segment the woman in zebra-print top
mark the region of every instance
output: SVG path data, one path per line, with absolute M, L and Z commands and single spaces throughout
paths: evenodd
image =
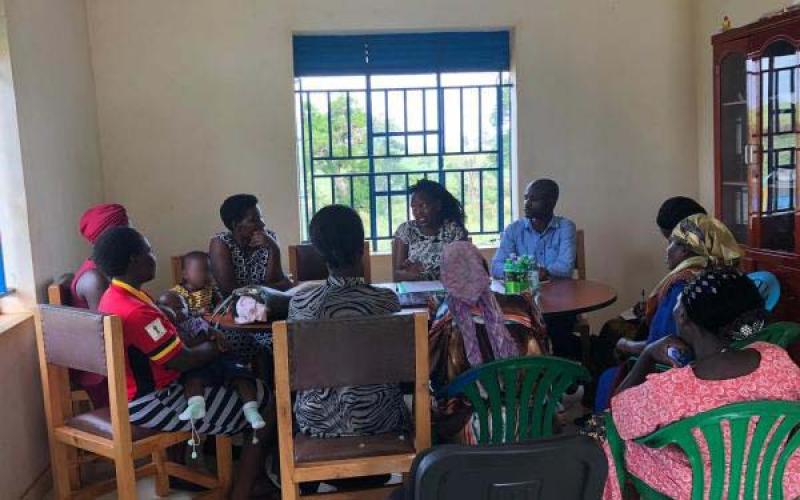
M 351 316 L 366 316 L 392 313 L 400 310 L 398 298 L 392 291 L 367 285 L 356 269 L 362 258 L 364 234 L 362 221 L 356 212 L 349 207 L 334 205 L 321 209 L 310 222 L 310 234 L 312 243 L 328 263 L 330 275 L 326 283 L 308 291 L 300 292 L 292 299 L 289 310 L 289 320 L 339 318 Z M 409 419 L 400 388 L 395 384 L 369 385 L 309 390 L 298 393 L 295 406 L 296 421 L 301 432 L 316 437 L 331 437 L 372 434 L 405 430 L 408 426 Z

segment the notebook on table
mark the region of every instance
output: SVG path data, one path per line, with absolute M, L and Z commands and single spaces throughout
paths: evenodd
M 440 281 L 403 281 L 405 282 L 389 283 L 378 285 L 383 287 L 390 288 L 398 295 L 400 304 L 402 308 L 423 307 L 427 307 L 429 298 L 433 296 L 444 296 L 444 289 Z

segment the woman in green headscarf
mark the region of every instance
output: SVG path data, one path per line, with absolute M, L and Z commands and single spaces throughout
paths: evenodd
M 711 266 L 736 266 L 743 255 L 742 251 L 729 229 L 719 220 L 709 215 L 697 214 L 684 219 L 675 228 L 670 236 L 667 251 L 667 263 L 670 271 L 653 290 L 646 301 L 645 318 L 649 333 L 646 341 L 628 345 L 630 351 L 638 353 L 648 344 L 665 336 L 675 334 L 676 328 L 672 313 L 678 297 L 687 282 L 694 278 L 700 271 Z
M 636 355 L 642 352 L 647 345 L 664 337 L 677 334 L 677 327 L 672 313 L 680 294 L 688 282 L 705 269 L 711 267 L 738 265 L 743 253 L 730 230 L 720 220 L 705 214 L 695 214 L 684 219 L 676 226 L 669 237 L 666 258 L 669 272 L 656 286 L 646 300 L 643 327 L 647 334 L 645 340 L 634 340 L 624 337 L 619 339 L 616 344 L 616 350 L 624 354 Z M 615 380 L 620 379 L 616 367 L 600 375 L 595 403 L 595 411 L 605 409 Z

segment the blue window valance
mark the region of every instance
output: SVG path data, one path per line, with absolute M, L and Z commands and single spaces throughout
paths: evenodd
M 300 77 L 375 74 L 414 74 L 440 72 L 507 71 L 510 65 L 509 31 L 484 31 L 480 32 L 449 32 L 396 34 L 301 36 L 293 36 L 294 62 L 294 75 Z

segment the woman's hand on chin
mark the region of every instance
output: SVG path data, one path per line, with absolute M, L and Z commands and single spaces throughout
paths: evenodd
M 249 246 L 255 248 L 262 247 L 266 247 L 272 249 L 277 248 L 278 245 L 274 238 L 273 238 L 264 231 L 256 231 L 250 236 Z

